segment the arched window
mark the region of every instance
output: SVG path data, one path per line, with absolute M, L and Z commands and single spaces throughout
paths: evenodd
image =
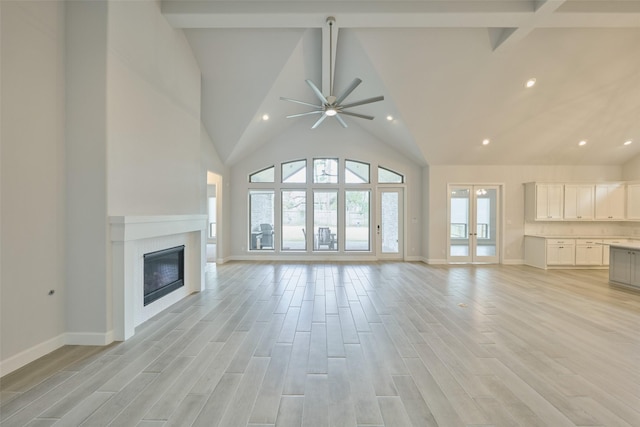
M 274 165 L 269 167 L 261 170 L 254 173 L 249 176 L 249 182 L 254 183 L 273 183 L 275 179 L 275 169 Z
M 378 183 L 404 183 L 404 177 L 400 174 L 393 171 L 389 169 L 379 166 L 378 169 Z

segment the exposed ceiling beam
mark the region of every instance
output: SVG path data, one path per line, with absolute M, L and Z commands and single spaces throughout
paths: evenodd
M 495 39 L 492 37 L 494 51 L 507 49 L 515 45 L 533 31 L 535 28 L 543 26 L 544 22 L 567 0 L 535 0 L 535 9 L 531 16 L 517 28 L 504 28 Z
M 584 27 L 640 27 L 640 1 L 635 0 L 617 1 L 599 1 L 527 0 L 425 1 L 246 1 L 208 1 L 166 0 L 162 3 L 162 11 L 168 21 L 176 28 L 324 28 L 327 16 L 335 16 L 342 28 L 456 28 L 521 28 L 552 27 L 577 28 Z M 505 40 L 517 35 L 517 31 L 509 35 Z

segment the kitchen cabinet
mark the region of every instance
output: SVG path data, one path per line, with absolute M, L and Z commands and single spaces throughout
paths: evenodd
M 603 248 L 601 240 L 585 239 L 575 239 L 575 265 L 594 266 L 599 266 L 603 264 Z
M 546 261 L 547 265 L 575 265 L 575 240 L 571 239 L 547 239 Z
M 626 218 L 630 220 L 640 220 L 640 183 L 627 184 L 627 214 Z
M 525 186 L 525 210 L 527 219 L 538 221 L 542 220 L 547 221 L 559 221 L 563 220 L 564 196 L 564 184 L 558 184 L 526 183 Z
M 603 258 L 602 265 L 607 266 L 609 266 L 610 262 L 610 245 L 614 245 L 624 243 L 628 242 L 627 241 L 626 239 L 604 239 L 602 244 L 603 248 Z
M 611 282 L 638 287 L 640 287 L 640 244 L 634 248 L 633 246 L 611 246 L 610 253 L 610 261 L 609 278 Z
M 620 183 L 615 183 L 611 184 L 596 184 L 595 189 L 595 218 L 599 220 L 621 220 L 625 219 L 625 198 L 626 194 L 625 189 L 625 185 Z
M 594 217 L 594 204 L 595 186 L 591 184 L 564 184 L 564 213 L 563 218 L 566 220 L 592 220 Z

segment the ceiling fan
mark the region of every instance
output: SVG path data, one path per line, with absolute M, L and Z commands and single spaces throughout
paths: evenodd
M 321 114 L 320 118 L 314 124 L 311 129 L 315 129 L 328 117 L 335 117 L 338 122 L 345 128 L 347 128 L 347 124 L 341 116 L 342 114 L 369 120 L 373 120 L 374 116 L 360 114 L 344 110 L 349 108 L 375 102 L 384 100 L 384 96 L 378 96 L 345 104 L 343 102 L 356 88 L 363 81 L 356 77 L 349 86 L 337 97 L 333 93 L 333 77 L 334 72 L 333 61 L 333 26 L 335 23 L 335 17 L 328 17 L 326 22 L 329 26 L 330 49 L 329 56 L 329 89 L 330 95 L 325 96 L 311 80 L 304 80 L 310 87 L 320 102 L 320 105 L 310 103 L 289 98 L 280 97 L 281 100 L 288 101 L 312 107 L 315 110 L 302 113 L 285 116 L 288 118 L 292 118 L 310 115 Z

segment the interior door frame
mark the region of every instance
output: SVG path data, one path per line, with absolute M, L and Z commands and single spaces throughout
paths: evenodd
M 378 186 L 376 189 L 376 196 L 375 200 L 376 206 L 376 224 L 373 229 L 373 233 L 375 237 L 375 249 L 376 257 L 381 260 L 403 260 L 406 252 L 406 207 L 405 186 Z M 382 241 L 380 228 L 382 220 L 382 192 L 393 192 L 398 193 L 400 198 L 399 208 L 401 211 L 398 216 L 399 220 L 399 224 L 398 237 L 399 238 L 398 247 L 399 253 L 390 253 L 382 251 Z
M 447 213 L 446 222 L 447 226 L 446 235 L 446 257 L 447 263 L 493 264 L 502 264 L 503 260 L 504 234 L 504 184 L 500 183 L 447 183 Z M 477 237 L 475 241 L 476 244 L 469 243 L 469 256 L 451 256 L 451 190 L 456 187 L 465 187 L 470 190 L 469 217 L 469 222 L 474 224 L 474 229 L 469 231 L 471 233 L 475 230 L 475 226 L 477 198 L 475 194 L 476 188 L 497 188 L 496 215 L 496 228 L 497 232 L 496 241 L 496 255 L 491 257 L 479 257 L 475 255 L 474 250 L 477 245 Z

